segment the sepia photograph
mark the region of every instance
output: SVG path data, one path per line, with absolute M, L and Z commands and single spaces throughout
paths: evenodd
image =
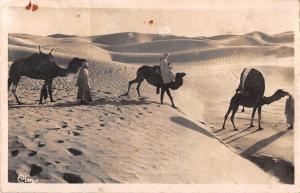
M 88 184 L 228 184 L 295 185 L 294 129 L 295 113 L 294 66 L 295 26 L 298 22 L 298 1 L 279 1 L 275 0 L 257 1 L 196 1 L 192 0 L 172 2 L 168 0 L 158 1 L 86 1 L 80 6 L 74 1 L 61 1 L 23 0 L 8 2 L 6 20 L 8 34 L 7 41 L 8 61 L 0 64 L 7 65 L 6 81 L 8 123 L 7 136 L 7 183 Z

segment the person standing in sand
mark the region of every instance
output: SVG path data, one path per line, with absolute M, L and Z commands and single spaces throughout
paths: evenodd
M 175 84 L 175 76 L 172 70 L 172 66 L 170 64 L 168 60 L 169 56 L 169 54 L 168 53 L 164 53 L 162 58 L 160 60 L 160 70 L 162 77 L 163 83 L 166 84 Z
M 294 99 L 290 94 L 289 97 L 286 101 L 285 108 L 286 123 L 289 124 L 288 130 L 293 129 L 294 125 Z
M 76 86 L 78 86 L 77 100 L 78 99 L 80 99 L 82 105 L 89 104 L 87 103 L 92 102 L 92 99 L 90 89 L 90 85 L 88 77 L 88 63 L 86 62 L 84 62 L 79 72 L 79 73 L 77 81 Z

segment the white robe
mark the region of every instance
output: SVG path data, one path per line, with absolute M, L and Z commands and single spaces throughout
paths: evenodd
M 285 109 L 286 123 L 290 124 L 294 124 L 294 100 L 292 96 L 291 96 L 286 100 Z
M 81 68 L 79 72 L 79 73 L 76 86 L 78 86 L 78 88 L 77 99 L 81 99 L 83 101 L 87 102 L 91 102 L 92 100 L 90 89 L 90 84 L 88 78 L 88 70 L 84 68 Z
M 175 81 L 175 77 L 171 69 L 168 64 L 168 60 L 166 58 L 162 58 L 160 61 L 160 70 L 162 75 L 163 83 L 166 84 L 171 83 L 169 82 Z
M 242 86 L 241 84 L 242 88 L 242 89 L 246 88 L 244 87 L 245 81 L 248 75 L 251 70 L 251 68 L 246 68 L 243 74 L 242 81 Z

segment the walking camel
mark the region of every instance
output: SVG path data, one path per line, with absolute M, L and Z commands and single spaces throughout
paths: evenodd
M 62 68 L 57 65 L 54 58 L 52 54 L 53 49 L 47 54 L 42 52 L 39 45 L 39 53 L 35 53 L 25 58 L 19 59 L 12 63 L 9 71 L 8 86 L 8 90 L 12 84 L 12 92 L 18 104 L 22 104 L 18 98 L 16 91 L 19 82 L 22 76 L 26 76 L 32 79 L 39 79 L 44 80 L 44 84 L 41 90 L 39 104 L 42 104 L 42 98 L 46 99 L 49 93 L 51 102 L 55 102 L 52 95 L 52 87 L 53 79 L 57 77 L 65 77 L 71 73 L 77 73 L 79 69 L 86 60 L 78 58 L 73 58 L 69 63 L 67 68 Z
M 239 89 L 243 83 L 244 90 L 240 91 L 241 92 L 237 91 L 235 95 L 231 99 L 229 107 L 227 112 L 225 115 L 223 124 L 222 129 L 225 129 L 225 124 L 228 116 L 231 111 L 232 113 L 230 118 L 235 131 L 237 131 L 234 121 L 234 116 L 238 109 L 239 105 L 244 107 L 253 108 L 253 111 L 251 117 L 250 127 L 254 127 L 253 122 L 256 110 L 258 110 L 258 130 L 262 130 L 261 123 L 261 110 L 263 105 L 268 105 L 280 99 L 285 96 L 289 95 L 289 93 L 280 89 L 279 89 L 272 95 L 268 97 L 264 96 L 265 86 L 265 81 L 263 76 L 261 72 L 253 68 L 248 71 L 248 75 L 244 78 L 244 82 L 241 81 L 246 70 L 245 68 L 243 72 L 242 71 L 240 84 Z
M 157 94 L 159 90 L 160 87 L 161 91 L 160 100 L 161 100 L 161 104 L 163 104 L 164 96 L 165 91 L 169 97 L 172 104 L 172 107 L 175 108 L 173 98 L 169 89 L 176 90 L 183 85 L 183 77 L 187 74 L 183 73 L 176 73 L 175 78 L 175 84 L 173 85 L 168 85 L 163 84 L 162 78 L 160 73 L 158 73 L 159 67 L 160 66 L 148 66 L 144 65 L 137 70 L 137 77 L 133 80 L 129 81 L 128 89 L 126 93 L 122 95 L 126 97 L 129 93 L 131 85 L 137 83 L 137 85 L 136 89 L 139 97 L 142 97 L 140 96 L 140 92 L 139 90 L 142 83 L 145 79 L 150 85 L 157 87 Z

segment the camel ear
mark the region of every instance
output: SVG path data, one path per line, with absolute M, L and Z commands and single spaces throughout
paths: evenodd
M 54 49 L 54 48 L 49 52 L 49 56 L 51 54 Z

